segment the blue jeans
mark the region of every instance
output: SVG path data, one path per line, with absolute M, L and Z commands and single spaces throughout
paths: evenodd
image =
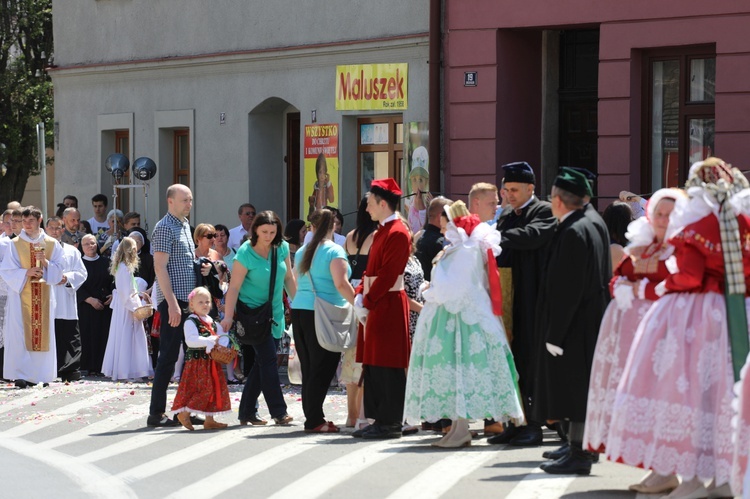
M 182 314 L 180 323 L 176 328 L 169 325 L 168 301 L 164 300 L 158 305 L 158 310 L 161 316 L 159 351 L 152 387 L 151 400 L 149 414 L 161 416 L 166 411 L 167 391 L 169 383 L 174 373 L 175 365 L 184 341 L 183 325 L 189 313 L 185 313 L 188 302 L 178 301 Z
M 242 420 L 248 420 L 255 415 L 258 397 L 262 392 L 272 418 L 283 417 L 287 412 L 287 406 L 284 400 L 278 375 L 277 354 L 278 345 L 280 341 L 270 335 L 262 344 L 252 346 L 255 352 L 255 361 L 245 383 L 240 402 L 238 418 Z

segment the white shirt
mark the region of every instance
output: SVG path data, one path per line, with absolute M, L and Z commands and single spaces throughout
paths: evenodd
M 238 226 L 233 228 L 228 232 L 230 232 L 227 245 L 229 248 L 238 249 L 241 245 L 245 236 L 249 233 L 242 225 Z
M 109 225 L 106 219 L 102 222 L 98 222 L 95 217 L 91 217 L 88 221 L 91 226 L 92 234 L 98 238 L 101 233 L 109 230 Z
M 383 226 L 387 223 L 394 220 L 398 217 L 398 214 L 397 213 L 393 213 L 393 214 L 385 219 L 380 221 L 380 225 Z
M 345 247 L 346 237 L 335 232 L 334 231 L 333 236 L 334 242 L 342 247 Z M 314 232 L 311 230 L 306 233 L 303 244 L 308 244 L 312 239 Z

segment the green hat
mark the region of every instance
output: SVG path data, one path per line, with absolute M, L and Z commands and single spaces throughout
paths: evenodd
M 555 186 L 582 198 L 586 196 L 593 197 L 593 193 L 590 185 L 585 175 L 569 167 L 561 167 L 559 170 L 559 174 L 556 178 L 553 184 Z

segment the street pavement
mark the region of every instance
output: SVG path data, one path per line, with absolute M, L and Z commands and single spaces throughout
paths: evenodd
M 550 476 L 538 469 L 542 451 L 556 448 L 560 444 L 553 432 L 546 432 L 543 446 L 530 448 L 489 445 L 483 437 L 475 439 L 470 447 L 457 450 L 436 449 L 428 445 L 440 437 L 428 431 L 394 441 L 366 441 L 349 437 L 350 428 L 337 435 L 308 435 L 303 433 L 300 387 L 286 384 L 283 388 L 289 411 L 296 421 L 290 426 L 239 427 L 236 420 L 242 386 L 229 386 L 234 414 L 216 418 L 231 425 L 226 430 L 188 432 L 185 428 L 154 429 L 145 427 L 151 387 L 148 383 L 118 383 L 87 379 L 68 385 L 58 382 L 21 390 L 7 384 L 0 385 L 0 497 L 81 497 L 200 498 L 224 497 L 296 499 L 309 498 L 473 498 L 548 499 L 651 498 L 626 491 L 629 484 L 639 481 L 644 471 L 604 461 L 594 465 L 591 476 Z M 327 417 L 343 427 L 346 417 L 346 397 L 344 391 L 332 387 L 325 408 Z M 169 404 L 176 393 L 176 383 L 169 388 Z M 260 415 L 269 416 L 261 396 Z M 471 425 L 479 430 L 482 421 Z

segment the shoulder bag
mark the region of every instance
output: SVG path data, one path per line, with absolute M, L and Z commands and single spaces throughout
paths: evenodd
M 256 308 L 252 308 L 241 302 L 238 296 L 235 308 L 236 332 L 236 339 L 240 344 L 253 346 L 263 343 L 271 333 L 272 327 L 277 324 L 274 320 L 273 315 L 273 296 L 278 265 L 277 258 L 277 248 L 273 247 L 271 253 L 271 270 L 268 301 Z
M 332 352 L 344 352 L 356 344 L 358 326 L 359 322 L 352 306 L 348 302 L 343 306 L 337 306 L 321 298 L 316 292 L 312 277 L 312 268 L 309 268 L 308 274 L 315 297 L 314 302 L 314 321 L 317 340 L 321 347 Z

